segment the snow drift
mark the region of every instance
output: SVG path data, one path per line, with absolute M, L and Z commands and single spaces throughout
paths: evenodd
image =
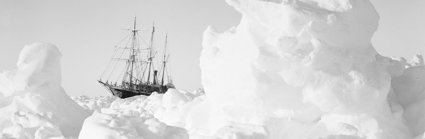
M 239 25 L 223 33 L 217 33 L 210 27 L 205 31 L 201 59 L 202 81 L 206 94 L 209 115 L 202 117 L 204 123 L 188 129 L 190 133 L 193 129 L 209 127 L 202 134 L 206 136 L 216 136 L 221 134 L 244 138 L 249 135 L 256 134 L 255 138 L 280 138 L 291 139 L 314 138 L 357 138 L 380 139 L 407 139 L 424 132 L 423 119 L 418 116 L 418 110 L 423 107 L 423 97 L 416 97 L 424 94 L 422 78 L 411 80 L 415 76 L 421 76 L 425 71 L 409 69 L 404 73 L 406 66 L 402 66 L 402 62 L 379 55 L 371 44 L 371 38 L 377 29 L 379 17 L 374 8 L 368 0 L 227 0 L 228 4 L 232 6 L 243 15 Z M 413 84 L 407 85 L 406 79 Z
M 78 139 L 108 138 L 131 139 L 138 139 L 142 138 L 149 139 L 185 139 L 189 138 L 187 132 L 182 124 L 185 118 L 184 114 L 187 113 L 181 106 L 191 99 L 180 91 L 172 89 L 170 89 L 164 94 L 160 94 L 154 93 L 148 97 L 146 96 L 137 96 L 125 99 L 119 99 L 112 96 L 106 97 L 99 97 L 89 100 L 91 98 L 81 97 L 75 97 L 74 100 L 84 107 L 95 112 L 85 120 L 84 124 Z
M 35 43 L 30 45 L 25 46 L 21 52 L 17 64 L 18 69 L 14 71 L 7 71 L 0 74 L 0 133 L 2 138 L 36 138 L 41 139 L 53 137 L 77 137 L 84 119 L 88 116 L 89 112 L 84 110 L 68 97 L 61 86 L 60 53 L 54 45 L 42 43 Z

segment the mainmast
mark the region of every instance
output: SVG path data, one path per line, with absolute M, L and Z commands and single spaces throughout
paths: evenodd
M 149 65 L 148 69 L 149 67 L 148 72 L 148 77 L 147 82 L 150 83 L 150 79 L 152 64 L 153 59 L 152 55 L 153 47 L 154 37 L 155 27 L 154 24 L 152 28 L 151 41 L 149 50 L 148 65 L 149 63 L 148 67 Z
M 167 59 L 166 55 L 166 51 L 168 36 L 168 34 L 166 34 L 164 47 L 163 54 L 163 62 L 162 73 L 161 86 L 165 85 L 164 84 L 164 80 L 165 72 L 166 68 L 165 70 L 166 66 L 166 57 Z

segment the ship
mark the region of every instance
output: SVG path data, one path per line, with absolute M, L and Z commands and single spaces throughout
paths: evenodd
M 161 94 L 166 93 L 169 88 L 174 88 L 171 78 L 168 73 L 167 64 L 170 55 L 167 52 L 168 34 L 165 35 L 164 45 L 162 55 L 162 59 L 158 61 L 155 56 L 158 52 L 154 50 L 155 26 L 154 24 L 150 33 L 150 41 L 145 41 L 149 36 L 143 34 L 143 30 L 137 29 L 137 22 L 136 17 L 134 17 L 133 28 L 127 29 L 129 34 L 115 45 L 114 53 L 107 67 L 102 74 L 98 82 L 104 87 L 113 95 L 122 99 L 139 95 L 143 95 L 148 96 L 155 92 Z M 154 68 L 159 65 L 159 69 Z

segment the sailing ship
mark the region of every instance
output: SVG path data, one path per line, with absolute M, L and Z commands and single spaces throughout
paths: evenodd
M 175 88 L 169 75 L 168 76 L 167 64 L 169 56 L 166 51 L 167 45 L 168 35 L 165 36 L 165 40 L 160 68 L 159 70 L 155 69 L 155 57 L 156 53 L 154 50 L 154 41 L 155 27 L 153 24 L 149 43 L 145 40 L 141 31 L 145 31 L 137 29 L 136 18 L 135 16 L 132 30 L 128 28 L 129 34 L 115 46 L 114 54 L 106 70 L 102 74 L 98 82 L 108 90 L 113 95 L 120 98 L 126 98 L 138 95 L 150 96 L 153 92 L 164 93 L 170 88 Z

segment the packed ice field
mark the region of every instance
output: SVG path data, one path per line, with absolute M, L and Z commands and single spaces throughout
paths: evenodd
M 15 70 L 2 71 L 0 75 L 0 138 L 43 139 L 77 138 L 82 139 L 249 139 L 423 139 L 425 130 L 425 72 L 424 61 L 421 55 L 415 56 L 412 60 L 382 56 L 372 46 L 371 39 L 378 26 L 379 16 L 371 3 L 367 0 L 227 0 L 228 4 L 235 8 L 242 16 L 240 24 L 222 33 L 215 32 L 212 27 L 208 27 L 204 33 L 200 63 L 203 89 L 188 92 L 177 89 L 170 89 L 164 94 L 153 93 L 149 96 L 137 96 L 125 99 L 121 99 L 111 96 L 89 97 L 85 96 L 69 97 L 61 86 L 60 52 L 54 44 L 36 43 L 25 46 L 21 52 Z

